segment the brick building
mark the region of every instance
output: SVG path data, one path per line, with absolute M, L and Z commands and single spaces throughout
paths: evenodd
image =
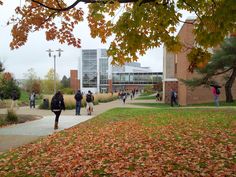
M 193 90 L 185 85 L 179 80 L 181 79 L 188 80 L 199 75 L 196 73 L 192 73 L 188 72 L 189 63 L 187 59 L 187 55 L 190 50 L 183 50 L 178 53 L 172 53 L 166 50 L 164 46 L 163 61 L 163 100 L 166 104 L 170 102 L 170 92 L 171 88 L 176 90 L 178 94 L 178 100 L 180 105 L 184 105 L 202 103 L 213 102 L 213 96 L 210 88 L 202 87 L 204 86 L 198 87 Z M 181 43 L 188 45 L 190 47 L 195 45 L 194 34 L 192 33 L 194 25 L 188 23 L 184 23 L 178 34 Z M 225 100 L 225 95 L 224 84 L 225 82 L 223 76 L 218 76 L 216 79 L 222 87 L 221 92 L 219 99 L 221 100 Z M 233 97 L 236 98 L 236 83 L 233 84 L 232 91 Z M 188 22 L 192 22 L 192 19 L 187 19 Z

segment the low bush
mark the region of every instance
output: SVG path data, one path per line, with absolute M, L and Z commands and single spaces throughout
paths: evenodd
M 7 112 L 6 121 L 9 122 L 17 122 L 18 120 L 18 118 L 14 110 L 10 109 L 8 109 Z
M 74 90 L 70 88 L 62 88 L 61 91 L 63 94 L 69 94 L 69 95 L 74 93 Z
M 5 125 L 6 124 L 5 117 L 4 115 L 0 115 L 0 127 Z

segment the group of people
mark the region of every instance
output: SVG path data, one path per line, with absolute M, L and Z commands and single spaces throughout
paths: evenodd
M 90 115 L 91 115 L 91 114 L 93 111 L 93 107 L 94 97 L 91 91 L 89 90 L 87 94 L 86 95 L 86 106 L 87 114 Z M 82 104 L 83 95 L 80 90 L 78 90 L 74 97 L 75 101 L 76 99 L 76 104 L 75 115 L 80 115 L 80 112 Z
M 127 99 L 129 95 L 131 100 L 135 97 L 135 94 L 137 94 L 138 90 L 134 89 L 132 90 L 129 92 L 130 91 L 126 91 L 124 90 L 119 92 L 118 95 L 119 99 L 121 99 L 124 105 L 126 103 L 126 99 Z
M 60 115 L 62 110 L 65 110 L 65 105 L 63 96 L 61 92 L 59 91 L 52 97 L 51 104 L 51 111 L 54 112 L 55 116 L 56 116 L 55 118 L 54 129 L 58 129 L 58 124 Z M 80 90 L 79 89 L 75 95 L 74 94 L 74 98 L 76 102 L 75 116 L 76 115 L 81 115 L 80 112 L 82 105 L 83 94 L 82 94 Z M 93 105 L 94 97 L 91 91 L 88 91 L 87 95 L 86 93 L 86 106 L 87 114 L 90 115 L 92 114 L 93 110 Z

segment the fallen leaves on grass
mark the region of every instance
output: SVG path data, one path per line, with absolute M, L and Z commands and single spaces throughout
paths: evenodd
M 223 122 L 218 118 L 223 115 L 221 111 L 212 115 L 206 112 L 196 111 L 188 115 L 184 110 L 178 111 L 178 110 L 172 113 L 168 112 L 159 113 L 155 114 L 146 112 L 145 116 L 137 114 L 133 119 L 121 120 L 111 121 L 104 120 L 97 118 L 61 132 L 49 136 L 35 143 L 24 146 L 1 155 L 0 162 L 0 176 L 28 176 L 32 175 L 35 176 L 233 176 L 236 171 L 235 160 L 236 160 L 235 137 L 236 130 L 235 123 L 235 114 L 227 114 Z

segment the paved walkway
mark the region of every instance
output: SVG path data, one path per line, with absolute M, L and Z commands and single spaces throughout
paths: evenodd
M 43 118 L 36 120 L 19 124 L 8 126 L 0 129 L 0 152 L 3 152 L 12 148 L 18 147 L 22 145 L 27 144 L 38 139 L 39 137 L 46 136 L 70 127 L 90 119 L 110 109 L 117 107 L 132 107 L 139 108 L 143 106 L 139 106 L 128 104 L 123 104 L 121 100 L 118 100 L 106 103 L 101 103 L 94 107 L 94 112 L 92 116 L 87 116 L 85 107 L 81 109 L 81 116 L 75 116 L 75 110 L 69 110 L 63 111 L 60 117 L 59 122 L 59 129 L 55 131 L 53 128 L 55 116 L 50 110 L 31 109 L 28 107 L 20 107 L 16 112 L 17 114 L 34 115 L 43 116 Z M 128 99 L 126 103 L 139 102 L 144 102 L 144 100 L 132 100 Z M 7 112 L 7 109 L 0 109 L 0 114 L 3 114 Z M 155 102 L 155 100 L 147 100 L 147 102 Z M 146 106 L 142 108 L 147 108 Z

